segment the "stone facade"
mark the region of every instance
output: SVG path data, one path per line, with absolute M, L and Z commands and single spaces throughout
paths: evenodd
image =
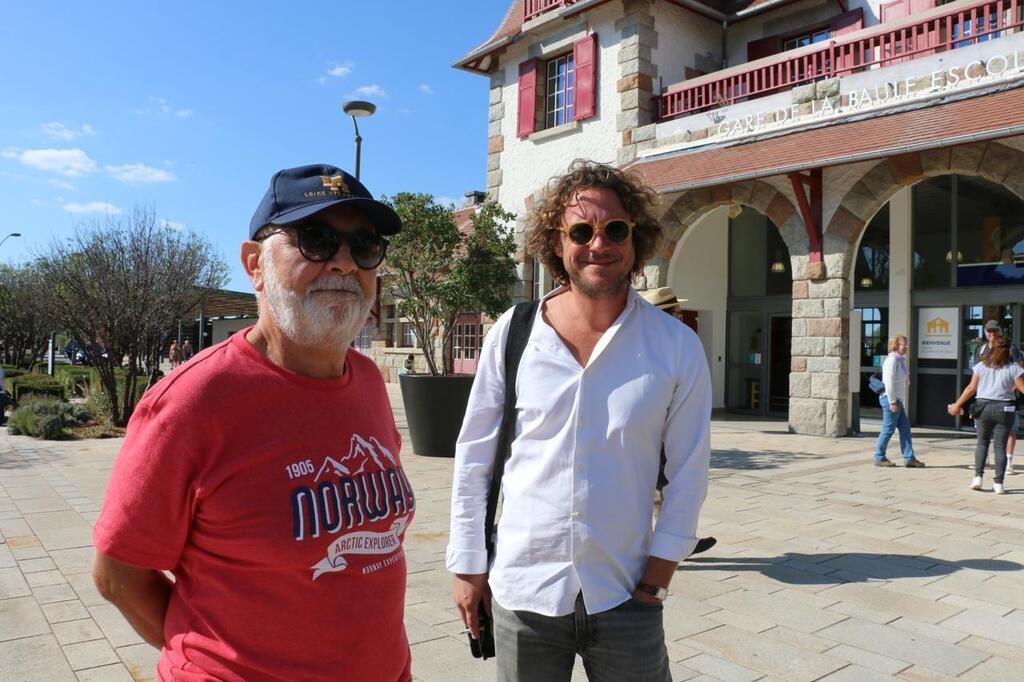
M 615 28 L 620 31 L 621 39 L 618 59 L 620 67 L 621 77 L 616 85 L 620 103 L 620 111 L 617 118 L 617 128 L 622 137 L 617 156 L 619 165 L 625 165 L 635 160 L 637 152 L 655 147 L 655 127 L 652 110 L 652 97 L 657 69 L 651 60 L 653 49 L 657 48 L 658 38 L 653 13 L 653 0 L 623 0 L 623 16 L 616 21 Z
M 504 70 L 498 69 L 490 74 L 489 106 L 488 119 L 488 146 L 486 186 L 489 198 L 496 201 L 502 183 L 501 154 L 504 150 L 504 139 L 502 131 L 502 124 L 503 118 L 506 114 L 506 108 L 503 99 L 503 90 L 505 85 Z

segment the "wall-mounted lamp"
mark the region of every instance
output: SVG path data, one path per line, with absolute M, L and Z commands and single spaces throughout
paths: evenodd
M 739 204 L 732 204 L 728 210 L 728 217 L 731 219 L 737 219 L 741 214 L 744 208 Z
M 945 262 L 950 263 L 952 262 L 953 256 L 952 251 L 947 251 L 947 253 L 945 256 Z M 958 250 L 957 253 L 957 262 L 962 263 L 964 259 L 962 252 Z
M 864 277 L 860 280 L 860 284 L 862 288 L 872 288 L 874 283 L 872 277 Z

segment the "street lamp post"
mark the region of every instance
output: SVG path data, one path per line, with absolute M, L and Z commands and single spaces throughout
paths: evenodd
M 361 153 L 361 144 L 362 140 L 356 119 L 358 117 L 366 117 L 372 115 L 376 110 L 376 105 L 368 101 L 356 100 L 345 101 L 342 106 L 343 112 L 352 118 L 355 131 L 355 178 L 360 180 Z
M 8 239 L 12 237 L 22 237 L 21 233 L 13 232 L 7 235 L 1 239 L 0 240 L 0 245 L 1 245 Z

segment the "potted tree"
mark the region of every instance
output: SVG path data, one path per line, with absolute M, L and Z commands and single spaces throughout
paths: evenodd
M 458 316 L 466 312 L 480 312 L 495 318 L 511 305 L 510 290 L 515 281 L 515 240 L 509 225 L 514 217 L 494 202 L 487 202 L 475 208 L 470 217 L 472 224 L 460 230 L 452 208 L 437 204 L 430 194 L 401 193 L 386 200 L 403 220 L 403 231 L 391 238 L 384 275 L 384 289 L 394 297 L 399 314 L 411 321 L 428 370 L 426 374 L 403 374 L 399 378 L 414 453 L 427 456 L 453 456 L 455 443 L 464 415 L 473 376 L 452 374 L 452 340 Z

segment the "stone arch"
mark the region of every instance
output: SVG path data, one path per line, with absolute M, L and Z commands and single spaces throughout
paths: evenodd
M 662 250 L 658 255 L 657 284 L 652 282 L 649 286 L 665 286 L 668 266 L 678 244 L 686 234 L 704 215 L 721 206 L 736 204 L 750 207 L 767 216 L 778 228 L 791 256 L 806 256 L 808 240 L 802 219 L 790 199 L 768 183 L 755 180 L 686 191 L 672 201 L 660 216 L 667 228 Z M 806 259 L 794 259 L 793 275 L 797 278 L 797 261 Z
M 891 157 L 875 165 L 845 195 L 830 220 L 824 234 L 826 253 L 842 253 L 842 277 L 846 279 L 855 260 L 856 245 L 871 218 L 899 190 L 932 177 L 950 174 L 980 176 L 1004 187 L 1024 201 L 1024 152 L 995 141 L 909 153 Z

